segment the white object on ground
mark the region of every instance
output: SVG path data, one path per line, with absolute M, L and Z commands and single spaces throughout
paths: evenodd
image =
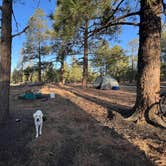
M 55 93 L 50 93 L 50 98 L 55 98 Z

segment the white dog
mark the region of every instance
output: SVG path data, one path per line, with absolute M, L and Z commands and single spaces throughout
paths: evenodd
M 38 138 L 38 136 L 42 134 L 43 119 L 43 114 L 41 110 L 37 110 L 33 115 L 35 125 L 36 133 L 36 138 Z

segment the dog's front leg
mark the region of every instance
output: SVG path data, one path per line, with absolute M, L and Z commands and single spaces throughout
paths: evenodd
M 36 137 L 37 139 L 39 135 L 38 132 L 38 125 L 35 125 L 36 131 Z
M 40 124 L 39 135 L 42 135 L 42 128 L 43 124 L 42 123 Z

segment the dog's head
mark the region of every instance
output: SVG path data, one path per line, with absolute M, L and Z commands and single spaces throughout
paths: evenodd
M 33 115 L 33 119 L 34 117 L 35 121 L 40 122 L 42 120 L 43 116 L 43 114 L 41 110 L 37 110 Z

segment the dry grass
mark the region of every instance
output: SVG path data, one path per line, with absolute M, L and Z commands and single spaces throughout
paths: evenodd
M 165 131 L 148 126 L 137 126 L 130 122 L 126 122 L 119 113 L 113 112 L 114 116 L 111 120 L 108 117 L 109 111 L 115 111 L 109 108 L 110 105 L 118 105 L 128 107 L 133 105 L 135 98 L 135 94 L 133 89 L 129 89 L 123 88 L 119 91 L 102 91 L 91 89 L 93 88 L 84 89 L 74 86 L 75 87 L 67 86 L 61 87 L 53 85 L 46 85 L 48 86 L 28 87 L 12 87 L 11 92 L 11 106 L 10 108 L 12 113 L 8 125 L 4 126 L 0 131 L 1 136 L 0 141 L 1 150 L 0 151 L 0 165 L 19 166 L 25 165 L 30 166 L 102 166 L 129 166 L 152 165 L 165 166 L 165 160 Z M 31 101 L 17 100 L 18 95 L 30 88 L 35 91 L 39 90 L 46 95 L 53 91 L 56 95 L 56 98 L 44 101 L 40 100 Z M 35 134 L 32 116 L 33 112 L 38 108 L 42 109 L 47 118 L 47 119 L 44 123 L 43 135 L 37 139 L 34 138 Z M 15 118 L 21 118 L 20 122 L 15 122 Z

